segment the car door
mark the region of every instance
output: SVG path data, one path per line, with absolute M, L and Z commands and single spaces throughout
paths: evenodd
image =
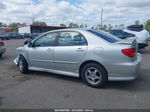
M 53 59 L 54 52 L 54 48 L 56 40 L 57 33 L 55 32 L 51 32 L 53 33 L 49 33 L 45 34 L 38 38 L 34 41 L 33 42 L 33 46 L 31 47 L 29 47 L 28 52 L 28 57 L 31 67 L 43 68 L 48 69 L 53 69 L 54 67 L 54 57 Z
M 77 65 L 78 65 L 84 56 L 86 52 L 87 48 L 87 42 L 84 36 L 81 34 L 77 32 L 70 31 L 66 31 L 64 32 L 60 32 L 57 40 L 58 43 L 56 47 L 55 45 L 54 52 L 55 68 L 59 70 L 74 72 L 74 70 L 76 70 Z

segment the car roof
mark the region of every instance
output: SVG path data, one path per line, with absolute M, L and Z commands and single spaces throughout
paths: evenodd
M 51 32 L 62 31 L 85 31 L 90 30 L 92 29 L 79 28 L 69 28 L 65 29 L 61 29 L 49 31 L 47 32 Z
M 108 31 L 124 31 L 120 29 L 114 29 L 112 30 L 105 30 Z

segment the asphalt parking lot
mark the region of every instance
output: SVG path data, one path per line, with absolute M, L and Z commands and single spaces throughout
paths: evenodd
M 96 109 L 133 109 L 150 109 L 150 46 L 140 51 L 142 55 L 142 61 L 141 68 L 139 72 L 139 76 L 136 80 L 132 81 L 120 82 L 109 82 L 105 88 L 99 89 L 92 88 L 85 85 L 80 79 L 53 74 L 42 72 L 31 72 L 26 75 L 21 74 L 14 63 L 13 64 L 13 59 L 16 57 L 15 50 L 17 47 L 23 45 L 24 40 L 9 40 L 5 42 L 7 47 L 7 51 L 0 60 L 0 108 L 15 109 L 33 109 L 58 108 L 76 108 L 81 109 L 85 108 Z

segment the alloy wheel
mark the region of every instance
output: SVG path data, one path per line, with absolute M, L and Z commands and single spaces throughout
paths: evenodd
M 99 83 L 101 80 L 101 75 L 100 71 L 96 68 L 95 67 L 92 67 L 88 68 L 85 72 L 85 77 L 88 82 L 95 85 Z

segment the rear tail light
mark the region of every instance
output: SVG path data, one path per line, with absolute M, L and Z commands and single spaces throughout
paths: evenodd
M 4 46 L 4 42 L 0 42 L 0 46 Z
M 123 49 L 121 52 L 125 55 L 129 57 L 135 57 L 136 53 L 136 49 L 130 48 L 132 49 Z

